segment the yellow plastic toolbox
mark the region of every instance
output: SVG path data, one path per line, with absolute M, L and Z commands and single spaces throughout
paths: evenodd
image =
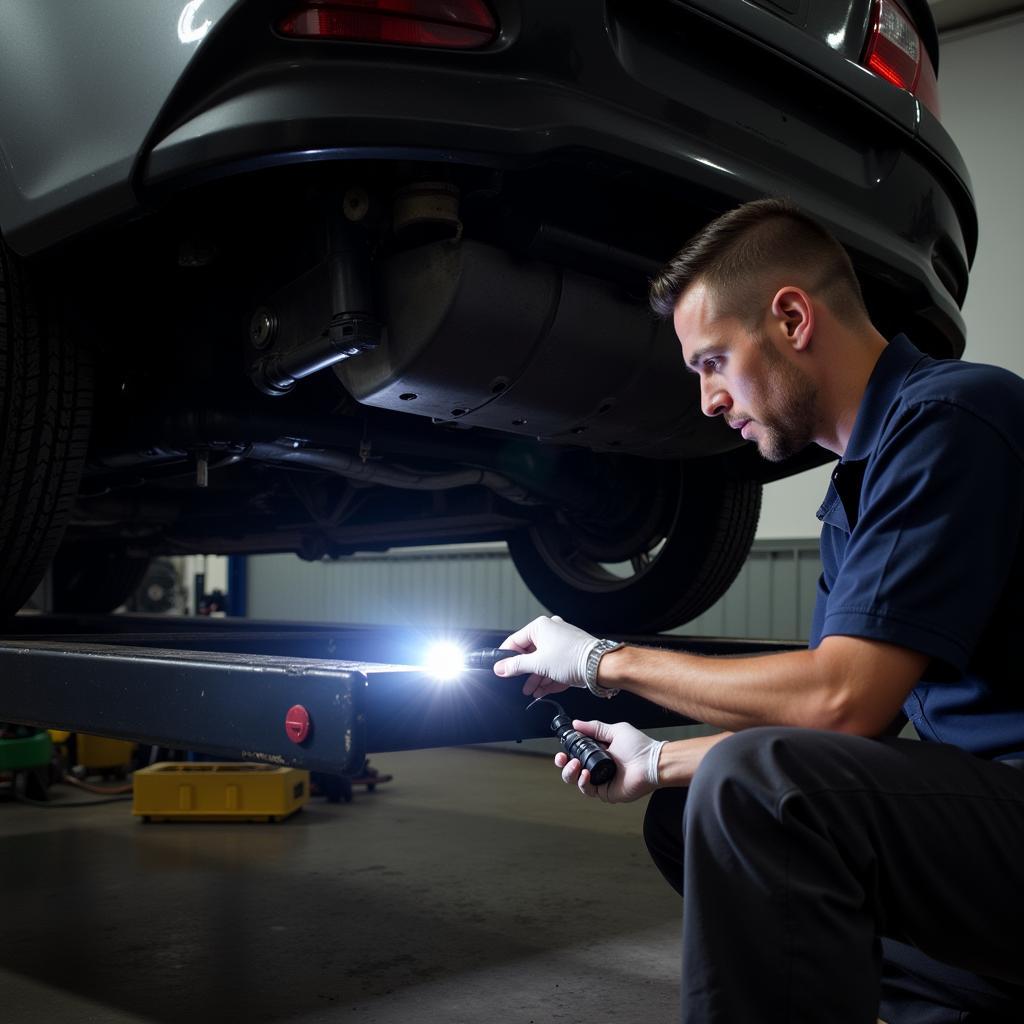
M 200 820 L 207 821 L 279 821 L 300 810 L 309 797 L 309 773 L 303 770 L 269 765 L 227 762 L 159 762 L 134 772 L 133 813 L 146 821 Z

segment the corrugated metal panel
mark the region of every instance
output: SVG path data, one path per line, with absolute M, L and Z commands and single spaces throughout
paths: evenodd
M 291 555 L 258 556 L 249 559 L 249 615 L 257 618 L 387 624 L 415 623 L 419 626 L 500 629 L 508 623 L 519 624 L 547 611 L 526 590 L 502 545 L 477 545 L 354 556 L 334 562 L 306 563 Z
M 293 555 L 258 556 L 249 558 L 248 614 L 255 618 L 385 624 L 413 623 L 424 628 L 512 629 L 549 610 L 537 602 L 522 583 L 502 544 L 488 544 L 411 550 L 353 556 L 334 562 L 305 563 Z M 746 564 L 728 593 L 701 617 L 673 632 L 692 635 L 806 640 L 809 631 L 819 568 L 817 540 L 757 541 Z
M 820 564 L 817 540 L 807 539 L 774 541 L 764 540 L 755 542 L 748 560 L 730 589 L 712 608 L 690 623 L 671 632 L 687 635 L 806 640 L 810 629 Z

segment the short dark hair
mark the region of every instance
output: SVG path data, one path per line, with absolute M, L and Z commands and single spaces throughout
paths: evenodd
M 749 202 L 728 212 L 708 224 L 671 259 L 649 285 L 650 308 L 661 318 L 670 319 L 682 295 L 698 281 L 705 285 L 715 305 L 716 316 L 734 316 L 750 326 L 760 319 L 767 288 L 785 276 L 790 282 L 822 296 L 834 314 L 846 323 L 860 322 L 867 314 L 861 289 L 849 257 L 842 245 L 823 227 L 787 199 L 769 198 Z

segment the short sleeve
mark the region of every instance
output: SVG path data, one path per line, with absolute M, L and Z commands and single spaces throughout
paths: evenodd
M 886 432 L 864 475 L 858 512 L 842 561 L 827 597 L 820 635 L 852 635 L 885 641 L 914 649 L 963 672 L 1007 582 L 1024 521 L 1024 464 L 1000 433 L 978 415 L 949 401 L 933 400 L 908 408 Z

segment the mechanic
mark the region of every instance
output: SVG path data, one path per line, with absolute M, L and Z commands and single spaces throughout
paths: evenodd
M 1024 677 L 1018 644 L 1024 631 L 1024 381 L 1002 369 L 925 356 L 902 335 L 888 342 L 870 322 L 849 257 L 830 234 L 785 200 L 767 199 L 744 205 L 713 222 L 672 259 L 651 285 L 652 308 L 672 320 L 687 364 L 699 377 L 703 412 L 723 417 L 770 460 L 781 460 L 813 442 L 841 456 L 820 510 L 822 571 L 808 649 L 755 657 L 703 657 L 598 639 L 556 617 L 538 617 L 502 644 L 524 653 L 496 664 L 497 675 L 529 674 L 523 693 L 539 696 L 578 686 L 610 699 L 621 688 L 724 731 L 713 735 L 659 743 L 626 723 L 576 722 L 577 728 L 605 744 L 620 768 L 614 781 L 596 790 L 577 760 L 555 759 L 565 782 L 606 801 L 629 801 L 650 794 L 644 836 L 657 867 L 684 898 L 682 1012 L 686 1024 L 776 1022 L 927 1024 L 1024 1021 Z M 897 737 L 903 708 L 922 741 Z

